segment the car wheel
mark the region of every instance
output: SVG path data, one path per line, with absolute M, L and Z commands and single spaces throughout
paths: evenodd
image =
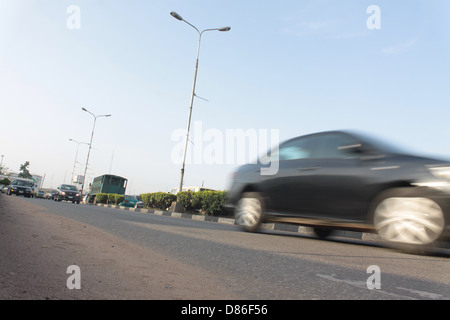
M 256 232 L 259 228 L 263 220 L 264 210 L 264 202 L 263 198 L 260 193 L 254 192 L 249 192 L 247 193 L 243 193 L 237 204 L 235 211 L 235 217 L 236 223 L 244 228 L 244 230 L 251 232 Z
M 440 205 L 431 197 L 421 194 L 414 189 L 404 188 L 390 190 L 382 194 L 376 202 L 373 214 L 373 220 L 374 226 L 379 236 L 388 243 L 396 247 L 410 251 L 420 253 L 429 248 L 441 235 L 444 229 L 445 223 L 443 211 Z

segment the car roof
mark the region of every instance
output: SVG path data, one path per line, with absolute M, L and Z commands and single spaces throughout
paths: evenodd
M 400 147 L 390 143 L 389 141 L 385 141 L 375 136 L 357 130 L 347 129 L 342 130 L 334 130 L 312 133 L 303 135 L 292 138 L 285 141 L 280 144 L 280 145 L 297 139 L 317 136 L 333 134 L 341 134 L 345 135 L 350 136 L 362 142 L 389 153 L 408 153 Z

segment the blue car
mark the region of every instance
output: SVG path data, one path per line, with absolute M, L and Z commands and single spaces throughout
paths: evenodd
M 143 203 L 139 198 L 138 196 L 134 196 L 127 195 L 123 196 L 125 197 L 124 201 L 119 204 L 120 206 L 125 207 L 142 208 L 144 207 Z

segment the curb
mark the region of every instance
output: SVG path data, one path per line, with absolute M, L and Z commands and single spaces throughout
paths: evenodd
M 186 219 L 219 223 L 231 225 L 237 225 L 237 224 L 234 218 L 202 215 L 198 215 L 187 213 L 174 212 L 170 211 L 148 209 L 142 208 L 138 208 L 122 207 L 118 205 L 100 204 L 90 204 L 82 203 L 85 205 L 92 205 L 100 207 L 118 209 L 128 211 L 137 212 L 170 217 Z M 315 236 L 315 234 L 312 227 L 298 226 L 298 225 L 282 223 L 262 223 L 262 230 L 271 230 L 292 232 L 310 236 Z M 355 239 L 359 239 L 367 241 L 381 241 L 381 238 L 377 234 L 371 233 L 342 230 L 336 230 L 333 236 L 336 237 L 341 237 Z

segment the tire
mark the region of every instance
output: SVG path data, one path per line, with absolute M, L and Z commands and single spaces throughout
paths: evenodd
M 242 227 L 246 231 L 250 232 L 254 232 L 258 231 L 260 227 L 264 217 L 264 202 L 263 198 L 260 193 L 254 192 L 246 192 L 248 193 L 243 193 L 236 206 L 235 211 L 235 217 L 236 223 Z
M 398 188 L 389 190 L 384 192 L 375 200 L 372 214 L 374 227 L 380 237 L 387 243 L 393 247 L 412 253 L 425 253 L 435 244 L 442 234 L 445 226 L 444 212 L 438 202 L 425 189 L 409 188 Z

